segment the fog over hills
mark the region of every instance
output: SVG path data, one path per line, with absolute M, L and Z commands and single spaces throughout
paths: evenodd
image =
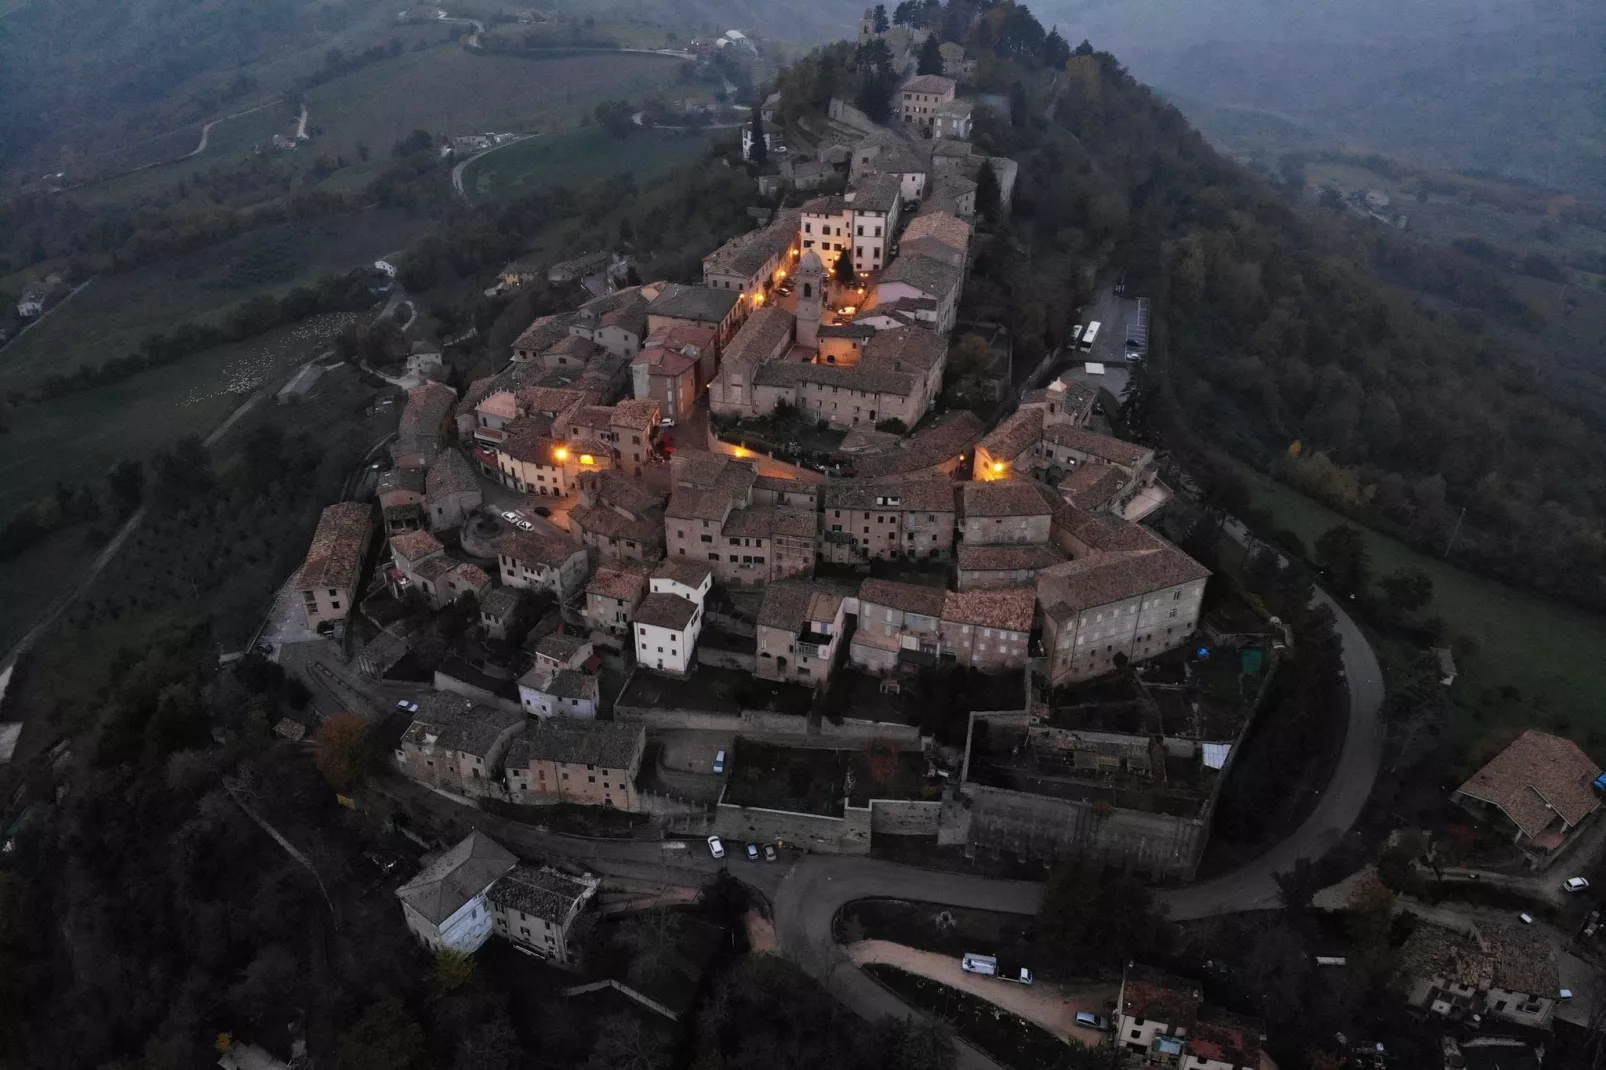
M 1268 112 L 1306 127 L 1321 140 L 1348 148 L 1376 150 L 1430 166 L 1487 171 L 1590 194 L 1606 191 L 1606 5 L 1585 0 L 1402 0 L 1290 3 L 1274 0 L 1201 0 L 1183 5 L 1167 0 L 1049 0 L 1038 13 L 1073 41 L 1085 38 L 1119 56 L 1136 76 L 1168 93 L 1217 105 Z

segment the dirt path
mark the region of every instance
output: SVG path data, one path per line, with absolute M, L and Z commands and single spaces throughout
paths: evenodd
M 929 952 L 886 941 L 866 940 L 848 945 L 847 951 L 855 964 L 884 963 L 933 980 L 978 997 L 1042 1027 L 1061 1039 L 1093 1047 L 1103 1044 L 1106 1034 L 1074 1025 L 1077 1011 L 1087 1011 L 1104 1016 L 1108 1016 L 1107 1003 L 1116 998 L 1118 986 L 1114 984 L 1065 986 L 1040 981 L 1032 985 L 1022 985 L 964 972 L 957 957 Z
M 197 156 L 204 152 L 208 146 L 210 133 L 213 127 L 220 123 L 244 116 L 282 102 L 282 98 L 277 98 L 272 101 L 209 121 L 203 127 L 198 145 L 195 149 L 177 159 L 185 159 Z M 303 107 L 303 118 L 305 115 L 305 107 Z

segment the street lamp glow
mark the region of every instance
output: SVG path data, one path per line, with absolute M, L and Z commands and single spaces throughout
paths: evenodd
M 554 458 L 560 462 L 566 460 L 570 452 L 565 447 L 558 447 L 554 452 Z

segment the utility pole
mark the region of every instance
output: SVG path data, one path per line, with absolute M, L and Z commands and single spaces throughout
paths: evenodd
M 1444 552 L 1443 558 L 1447 560 L 1456 538 L 1465 515 L 1466 507 L 1462 507 L 1451 533 Z

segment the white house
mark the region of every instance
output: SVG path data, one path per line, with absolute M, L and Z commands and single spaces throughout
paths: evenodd
M 649 593 L 636 608 L 632 622 L 637 663 L 644 667 L 682 676 L 689 671 L 703 619 L 704 600 L 711 586 L 712 572 L 708 566 L 686 561 L 666 560 L 657 567 L 649 581 Z
M 413 880 L 398 888 L 395 894 L 400 899 L 408 928 L 432 951 L 449 949 L 469 954 L 483 945 L 494 929 L 493 909 L 486 896 L 493 884 L 517 865 L 517 858 L 503 846 L 477 830 L 425 867 Z
M 595 718 L 600 696 L 600 689 L 598 677 L 574 669 L 553 667 L 537 664 L 518 679 L 521 704 L 530 714 L 541 717 L 562 716 L 589 720 Z

